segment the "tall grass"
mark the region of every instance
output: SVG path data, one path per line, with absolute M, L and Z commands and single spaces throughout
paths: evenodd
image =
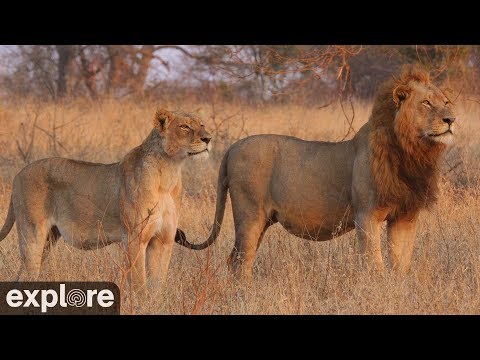
M 358 268 L 354 259 L 355 231 L 328 242 L 312 242 L 291 236 L 278 223 L 269 229 L 257 254 L 253 283 L 248 286 L 236 282 L 227 272 L 226 261 L 234 242 L 234 229 L 229 199 L 223 227 L 216 245 L 202 252 L 194 252 L 175 245 L 166 288 L 142 304 L 130 307 L 128 297 L 124 303 L 123 313 L 188 314 L 327 314 L 480 313 L 480 171 L 477 159 L 480 155 L 479 121 L 480 107 L 471 101 L 460 105 L 457 141 L 442 161 L 441 198 L 430 212 L 422 212 L 415 248 L 411 273 L 401 278 L 389 273 L 375 277 Z M 304 108 L 292 105 L 270 105 L 256 108 L 229 104 L 132 102 L 105 99 L 97 102 L 82 100 L 61 104 L 42 104 L 27 100 L 17 100 L 0 104 L 0 223 L 6 218 L 13 177 L 26 164 L 44 157 L 59 156 L 105 163 L 117 161 L 148 134 L 155 109 L 160 105 L 169 109 L 199 110 L 214 136 L 214 150 L 209 160 L 188 160 L 184 173 L 185 191 L 180 216 L 180 226 L 191 240 L 200 241 L 206 237 L 214 215 L 217 170 L 224 151 L 238 138 L 259 133 L 273 133 L 297 136 L 305 139 L 337 141 L 343 138 L 349 126 L 340 108 Z M 117 244 L 93 251 L 83 251 L 71 248 L 60 241 L 43 265 L 42 280 L 68 281 L 79 280 L 102 280 L 120 282 L 121 274 L 113 259 L 121 260 L 121 252 Z M 15 280 L 20 263 L 16 232 L 14 229 L 0 245 L 0 281 Z M 368 119 L 371 104 L 356 104 L 353 127 L 356 131 Z

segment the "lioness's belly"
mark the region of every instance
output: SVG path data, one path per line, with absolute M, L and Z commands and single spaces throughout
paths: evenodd
M 123 225 L 121 219 L 120 211 L 116 205 L 118 201 L 114 198 L 108 199 L 97 203 L 90 201 L 85 197 L 77 196 L 75 200 L 69 203 L 74 206 L 66 207 L 64 201 L 57 206 L 54 218 L 53 223 L 58 229 L 65 242 L 74 247 L 87 250 L 101 248 L 115 242 L 120 242 L 125 238 Z
M 68 213 L 64 213 L 56 219 L 54 222 L 65 242 L 74 247 L 85 250 L 91 250 L 101 248 L 113 243 L 123 242 L 129 240 L 126 228 L 121 220 L 120 214 L 116 211 L 107 212 L 103 217 L 99 217 L 97 212 L 83 212 L 83 217 L 71 217 Z M 147 206 L 146 207 L 154 210 L 147 216 L 148 220 L 142 223 L 142 236 L 148 241 L 152 236 L 160 234 L 173 237 L 175 236 L 178 220 L 174 199 L 169 195 L 165 195 L 159 199 L 157 205 Z
M 120 223 L 116 224 L 110 224 L 107 228 L 99 221 L 96 226 L 89 224 L 80 224 L 72 222 L 68 223 L 64 221 L 56 225 L 65 242 L 73 247 L 85 250 L 91 250 L 101 248 L 110 244 L 122 241 L 126 236 L 123 231 L 123 228 Z

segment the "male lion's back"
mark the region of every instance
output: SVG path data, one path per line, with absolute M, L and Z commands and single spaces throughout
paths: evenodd
M 290 211 L 295 212 L 306 207 L 318 208 L 325 207 L 325 211 L 333 207 L 337 207 L 343 210 L 350 201 L 351 178 L 355 151 L 351 141 L 337 142 L 305 141 L 294 136 L 270 135 L 256 135 L 245 138 L 232 145 L 228 152 L 227 174 L 229 187 L 234 191 L 238 189 L 244 193 L 249 192 L 252 198 L 261 199 L 278 204 L 288 204 Z

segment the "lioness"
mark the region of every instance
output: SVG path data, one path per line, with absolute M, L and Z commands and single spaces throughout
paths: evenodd
M 252 266 L 257 249 L 267 228 L 277 222 L 294 235 L 311 240 L 328 240 L 356 228 L 361 252 L 372 267 L 384 269 L 380 243 L 380 230 L 383 220 L 387 221 L 390 260 L 393 268 L 402 272 L 408 270 L 413 247 L 419 210 L 435 201 L 437 189 L 437 162 L 441 153 L 452 139 L 455 117 L 452 104 L 445 94 L 430 82 L 428 73 L 417 67 L 410 66 L 404 69 L 399 77 L 386 82 L 379 90 L 369 120 L 351 140 L 337 143 L 331 142 L 307 141 L 288 136 L 270 135 L 249 136 L 232 145 L 226 153 L 221 164 L 218 179 L 216 213 L 210 236 L 205 243 L 193 244 L 180 236 L 175 240 L 184 246 L 197 250 L 204 249 L 214 242 L 219 233 L 224 213 L 227 191 L 230 191 L 236 235 L 234 248 L 229 259 L 229 264 L 242 274 L 251 277 Z
M 22 263 L 19 275 L 34 279 L 38 277 L 42 261 L 51 246 L 62 236 L 68 244 L 81 249 L 96 249 L 115 242 L 123 242 L 128 248 L 128 255 L 132 269 L 132 284 L 137 290 L 145 284 L 147 273 L 152 286 L 165 281 L 177 227 L 179 204 L 182 190 L 181 171 L 184 160 L 188 157 L 209 151 L 211 137 L 198 117 L 194 114 L 177 111 L 158 110 L 154 117 L 154 128 L 142 144 L 132 150 L 118 163 L 108 164 L 91 163 L 62 158 L 50 158 L 37 161 L 23 168 L 14 178 L 10 205 L 5 223 L 0 232 L 0 240 L 6 238 L 16 220 Z

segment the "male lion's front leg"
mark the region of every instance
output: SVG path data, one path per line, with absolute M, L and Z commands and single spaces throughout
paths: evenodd
M 382 258 L 381 247 L 381 240 L 380 235 L 381 225 L 383 221 L 381 214 L 377 214 L 375 211 L 371 213 L 364 213 L 357 216 L 355 221 L 357 238 L 359 243 L 360 254 L 367 263 L 367 268 L 383 272 L 386 269 Z
M 389 221 L 387 225 L 390 261 L 393 269 L 401 273 L 405 273 L 409 270 L 416 233 L 416 225 L 418 217 L 418 213 L 411 214 Z

